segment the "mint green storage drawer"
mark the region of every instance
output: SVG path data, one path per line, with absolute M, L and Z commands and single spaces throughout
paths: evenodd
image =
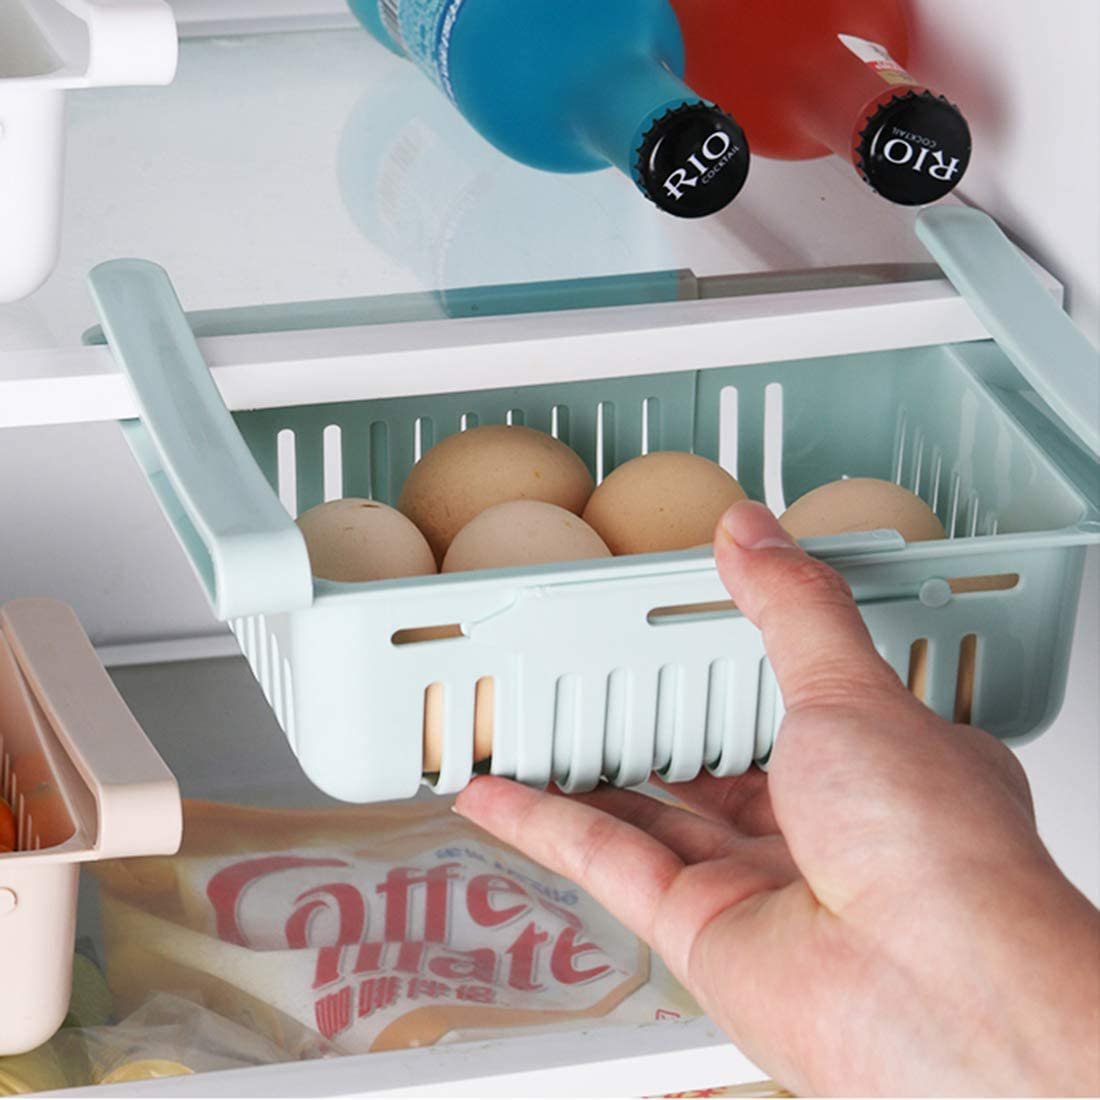
M 421 743 L 426 693 L 437 684 L 443 691 L 443 765 L 430 781 L 439 792 L 458 791 L 472 776 L 473 717 L 478 681 L 493 680 L 494 773 L 581 791 L 603 779 L 634 785 L 656 770 L 670 780 L 687 780 L 703 769 L 736 775 L 769 755 L 783 711 L 756 629 L 730 608 L 675 610 L 726 599 L 707 550 L 350 585 L 313 579 L 292 515 L 337 495 L 369 496 L 392 504 L 418 455 L 448 434 L 485 423 L 521 423 L 557 435 L 576 449 L 597 478 L 644 450 L 689 449 L 728 465 L 755 499 L 788 500 L 842 475 L 889 478 L 919 493 L 939 515 L 951 538 L 908 545 L 892 531 L 806 541 L 850 582 L 880 651 L 905 681 L 921 663 L 924 698 L 949 719 L 963 703 L 959 672 L 973 668 L 971 720 L 1008 741 L 1033 736 L 1051 721 L 1061 702 L 1085 546 L 1100 533 L 1094 425 L 1062 401 L 1066 378 L 1051 379 L 1009 321 L 986 320 L 998 340 L 758 365 L 227 413 L 164 272 L 134 260 L 99 267 L 91 278 L 110 344 L 133 383 L 143 417 L 123 429 L 221 618 L 232 628 L 308 776 L 335 797 L 360 802 L 412 796 L 424 780 Z M 1003 237 L 972 211 L 958 224 L 925 216 L 930 248 L 975 305 L 1021 293 L 1029 309 L 1035 299 L 1026 282 L 1002 287 L 968 286 L 967 246 L 1004 272 Z M 1039 329 L 1053 310 L 1057 347 L 1047 349 L 1068 370 L 1094 369 L 1094 355 L 1048 298 L 1028 324 Z M 461 636 L 398 645 L 398 631 L 459 623 Z M 953 579 L 1000 576 L 997 587 L 965 592 Z

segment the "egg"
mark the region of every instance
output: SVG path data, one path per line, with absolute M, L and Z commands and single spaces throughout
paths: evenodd
M 523 426 L 489 425 L 450 435 L 428 451 L 407 476 L 398 503 L 398 509 L 422 530 L 440 563 L 456 534 L 474 518 L 492 505 L 511 500 L 538 500 L 554 504 L 579 515 L 592 493 L 594 481 L 583 461 L 567 445 L 549 435 Z
M 708 619 L 720 617 L 728 617 L 737 611 L 735 603 L 730 600 L 689 604 L 673 605 L 656 608 L 649 612 L 647 616 L 650 622 L 658 623 L 665 620 L 690 616 L 702 616 Z
M 965 636 L 959 645 L 956 669 L 956 682 L 953 721 L 964 724 L 971 724 L 973 715 L 973 699 L 976 676 L 977 637 L 971 634 Z M 920 700 L 925 701 L 928 682 L 928 667 L 929 645 L 928 639 L 922 638 L 914 642 L 910 650 L 907 686 Z
M 435 558 L 426 539 L 412 522 L 398 511 L 380 502 L 358 498 L 343 498 L 327 502 L 310 509 L 298 517 L 297 523 L 305 539 L 313 576 L 335 581 L 358 582 L 437 573 Z
M 954 721 L 963 724 L 971 724 L 973 715 L 973 697 L 976 677 L 977 637 L 972 633 L 963 638 L 960 645 L 954 716 Z
M 946 538 L 946 532 L 933 511 L 915 494 L 891 482 L 873 478 L 851 478 L 825 484 L 800 497 L 780 517 L 779 522 L 794 538 L 802 538 L 895 528 L 908 542 Z
M 443 561 L 442 573 L 610 557 L 610 551 L 602 539 L 584 520 L 562 507 L 541 501 L 515 500 L 491 506 L 473 519 L 454 537 Z
M 425 693 L 423 732 L 423 771 L 427 773 L 438 773 L 442 763 L 444 687 L 441 683 L 432 683 Z M 476 763 L 491 757 L 494 729 L 495 685 L 492 677 L 484 677 L 476 683 L 473 720 L 474 728 L 473 762 Z
M 576 515 L 556 505 L 534 500 L 514 500 L 493 505 L 474 518 L 454 537 L 443 563 L 443 572 L 451 572 L 611 556 L 610 552 L 596 533 Z M 442 756 L 444 687 L 434 682 L 425 693 L 423 733 L 424 772 L 439 772 Z M 487 677 L 478 681 L 475 693 L 473 762 L 491 757 L 494 731 L 493 711 L 495 702 L 494 680 Z M 401 631 L 403 642 L 441 639 L 455 636 L 448 627 Z
M 936 515 L 918 496 L 893 483 L 873 478 L 852 478 L 826 484 L 799 498 L 780 518 L 781 525 L 796 538 L 894 528 L 909 542 L 946 539 L 946 532 Z M 968 635 L 959 650 L 954 717 L 957 722 L 971 721 L 976 668 L 976 639 Z M 907 685 L 920 699 L 925 699 L 928 674 L 928 639 L 918 639 L 911 648 Z M 989 591 L 1013 587 L 1018 580 L 1015 573 L 950 579 L 950 586 L 954 593 Z
M 685 549 L 711 543 L 719 517 L 734 503 L 747 497 L 738 482 L 719 465 L 701 456 L 680 452 L 655 452 L 632 459 L 612 471 L 596 489 L 583 513 L 584 520 L 601 536 L 613 554 L 622 555 Z
M 458 623 L 427 627 L 398 629 L 392 636 L 392 642 L 396 645 L 414 644 L 422 642 L 462 637 L 464 633 Z
M 910 658 L 908 670 L 907 685 L 908 689 L 922 701 L 925 701 L 927 684 L 927 670 L 928 642 L 927 638 L 920 638 L 913 642 L 910 649 Z
M 1011 590 L 1019 583 L 1019 575 L 1014 573 L 949 578 L 949 583 L 952 593 L 959 594 L 975 592 Z
M 970 724 L 973 718 L 973 698 L 976 676 L 977 638 L 973 635 L 966 635 L 961 643 L 954 720 L 961 723 Z M 999 574 L 949 578 L 949 585 L 953 594 L 1012 590 L 1020 582 L 1019 573 L 1003 573 Z

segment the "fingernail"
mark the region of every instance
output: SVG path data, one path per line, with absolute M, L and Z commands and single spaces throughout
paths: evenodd
M 742 549 L 748 550 L 771 549 L 790 549 L 798 547 L 795 540 L 782 528 L 775 517 L 766 506 L 758 502 L 742 501 L 734 505 L 724 514 L 721 523 L 726 534 Z

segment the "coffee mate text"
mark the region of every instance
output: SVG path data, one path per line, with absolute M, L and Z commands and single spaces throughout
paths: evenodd
M 315 949 L 317 954 L 313 988 L 318 991 L 368 975 L 428 976 L 439 981 L 416 988 L 429 989 L 448 981 L 482 988 L 476 999 L 492 1001 L 491 988 L 532 992 L 551 986 L 574 986 L 594 982 L 616 970 L 606 952 L 585 937 L 583 922 L 575 912 L 535 893 L 504 873 L 471 873 L 460 861 L 443 861 L 427 867 L 391 866 L 379 882 L 348 882 L 341 872 L 355 874 L 355 864 L 340 858 L 304 857 L 287 853 L 246 859 L 223 868 L 209 879 L 206 894 L 213 908 L 216 934 L 222 941 L 259 949 Z M 273 941 L 269 932 L 259 944 L 250 941 L 245 904 L 249 895 L 262 896 L 265 929 L 282 927 L 282 935 Z M 314 884 L 302 890 L 292 882 L 306 871 Z M 283 914 L 270 911 L 271 902 L 285 897 Z M 317 882 L 317 871 L 334 872 L 332 881 Z M 452 946 L 455 942 L 484 944 L 463 950 Z M 271 892 L 281 878 L 290 889 Z

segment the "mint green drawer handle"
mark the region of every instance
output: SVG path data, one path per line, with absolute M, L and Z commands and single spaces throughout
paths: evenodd
M 307 607 L 313 602 L 312 578 L 304 540 L 257 465 L 226 408 L 200 352 L 166 273 L 157 264 L 126 258 L 101 264 L 89 276 L 91 292 L 103 322 L 103 330 L 117 362 L 131 382 L 140 411 L 142 425 L 130 427 L 131 440 L 190 556 L 217 616 L 223 620 L 259 613 L 276 613 Z
M 1100 454 L 1100 354 L 1051 297 L 1016 248 L 989 216 L 973 208 L 942 206 L 923 210 L 916 223 L 916 234 L 1031 388 L 1046 402 L 1067 428 L 1095 454 Z

